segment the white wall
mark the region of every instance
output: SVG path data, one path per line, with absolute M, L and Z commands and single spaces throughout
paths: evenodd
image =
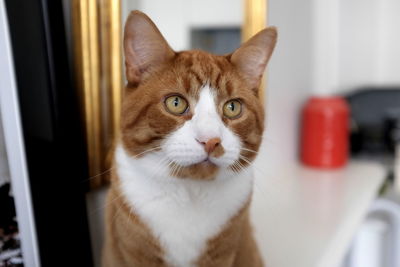
M 379 25 L 378 48 L 379 46 L 377 60 L 379 67 L 377 73 L 377 80 L 379 83 L 392 84 L 400 84 L 400 14 L 400 1 L 396 0 L 379 0 L 380 5 L 378 10 L 379 14 L 380 23 L 378 22 Z
M 194 28 L 216 26 L 216 27 L 241 26 L 243 18 L 242 9 L 242 0 L 221 0 L 217 1 L 209 0 L 167 0 L 137 0 L 134 5 L 130 5 L 129 0 L 124 0 L 123 5 L 131 10 L 137 8 L 144 12 L 153 20 L 169 43 L 173 49 L 177 51 L 190 49 L 190 29 Z M 123 10 L 123 13 L 128 12 Z
M 339 37 L 340 33 L 339 24 L 339 1 L 335 0 L 311 0 L 312 37 L 311 42 L 312 52 L 311 57 L 313 82 L 312 87 L 313 93 L 319 95 L 329 95 L 333 89 L 338 87 L 339 77 Z
M 309 2 L 292 0 L 269 0 L 269 12 L 268 16 L 270 25 L 278 26 L 278 43 L 268 67 L 266 98 L 266 111 L 267 121 L 266 134 L 263 145 L 263 152 L 260 153 L 260 165 L 266 169 L 291 164 L 297 160 L 297 152 L 299 117 L 299 112 L 305 100 L 310 95 L 312 82 L 311 57 L 312 50 L 311 43 L 312 38 L 311 3 Z
M 313 54 L 313 93 L 328 95 L 348 92 L 357 87 L 368 85 L 400 85 L 400 18 L 399 14 L 400 6 L 400 0 L 391 0 L 314 0 L 313 26 L 314 27 L 313 42 L 314 49 Z
M 269 0 L 269 24 L 278 26 L 279 37 L 276 50 L 269 65 L 267 96 L 267 128 L 265 142 L 265 151 L 260 153 L 263 163 L 259 166 L 280 166 L 296 161 L 298 157 L 299 121 L 301 107 L 306 99 L 312 95 L 331 95 L 349 92 L 355 88 L 366 85 L 400 85 L 400 0 L 311 0 L 307 1 L 285 0 Z
M 170 45 L 174 50 L 182 50 L 187 49 L 189 44 L 190 38 L 188 28 L 189 25 L 187 21 L 187 13 L 185 9 L 185 0 L 171 0 L 167 1 L 161 0 L 145 0 L 140 2 L 140 10 L 146 13 L 154 22 L 160 30 Z

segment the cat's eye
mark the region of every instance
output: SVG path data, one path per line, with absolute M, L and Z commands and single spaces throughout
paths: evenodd
M 168 111 L 176 115 L 181 115 L 186 112 L 186 111 L 188 108 L 188 104 L 186 100 L 182 97 L 177 95 L 172 95 L 174 96 L 170 96 L 165 99 L 165 105 Z
M 240 116 L 242 112 L 242 105 L 240 101 L 238 100 L 230 100 L 224 104 L 223 110 L 223 114 L 227 117 L 232 119 L 236 118 Z

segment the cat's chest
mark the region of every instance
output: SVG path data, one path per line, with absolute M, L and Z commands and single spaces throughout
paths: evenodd
M 165 259 L 170 265 L 178 267 L 187 267 L 194 266 L 194 263 L 205 250 L 208 241 L 222 231 L 227 222 L 246 204 L 251 194 L 252 180 L 250 172 L 244 172 L 240 175 L 229 177 L 220 177 L 213 181 L 206 181 L 186 180 L 169 177 L 163 177 L 169 182 L 161 181 L 157 178 L 145 176 L 151 174 L 146 172 L 148 162 L 143 161 L 127 162 L 121 154 L 117 163 L 117 173 L 119 177 L 122 192 L 135 212 L 150 229 L 154 237 L 158 239 L 165 254 Z

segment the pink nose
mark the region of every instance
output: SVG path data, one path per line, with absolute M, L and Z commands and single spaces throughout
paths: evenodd
M 204 148 L 207 153 L 210 154 L 220 145 L 221 141 L 221 139 L 219 138 L 212 138 L 204 142 L 199 142 L 204 145 Z

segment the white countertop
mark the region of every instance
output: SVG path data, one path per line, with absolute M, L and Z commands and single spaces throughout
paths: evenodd
M 256 177 L 252 210 L 252 218 L 256 236 L 265 260 L 268 267 L 337 267 L 341 262 L 359 225 L 364 217 L 371 203 L 376 196 L 385 176 L 384 168 L 378 164 L 370 162 L 360 162 L 352 161 L 344 168 L 332 171 L 310 169 L 299 165 L 285 167 L 284 170 L 266 173 L 260 169 L 260 161 L 256 166 L 255 173 Z

